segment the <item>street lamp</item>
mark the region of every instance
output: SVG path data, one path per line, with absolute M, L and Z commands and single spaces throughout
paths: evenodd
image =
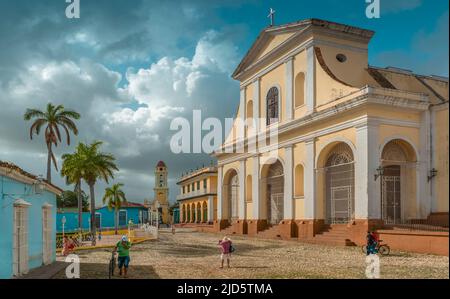
M 376 170 L 376 175 L 375 173 L 374 177 L 375 182 L 378 178 L 379 177 L 384 175 L 384 168 L 381 166 L 379 166 Z
M 437 176 L 437 172 L 439 172 L 434 168 L 432 168 L 429 172 L 428 178 L 428 182 L 430 182 L 433 178 Z
M 65 235 L 65 228 L 66 218 L 64 215 L 61 220 L 62 224 L 62 229 L 63 239 Z

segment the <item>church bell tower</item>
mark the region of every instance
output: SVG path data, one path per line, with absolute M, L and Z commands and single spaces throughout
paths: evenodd
M 168 179 L 168 172 L 167 167 L 163 161 L 159 161 L 155 169 L 155 173 L 154 196 L 154 210 L 158 209 L 162 219 L 162 223 L 169 223 L 169 215 L 168 211 L 169 207 L 168 194 L 169 196 Z

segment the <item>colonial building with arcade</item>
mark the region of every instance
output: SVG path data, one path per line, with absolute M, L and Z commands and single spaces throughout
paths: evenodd
M 177 201 L 179 202 L 180 214 L 180 224 L 213 224 L 213 220 L 217 220 L 217 167 L 213 166 L 208 166 L 194 170 L 182 175 L 177 183 L 180 189 L 180 193 L 177 197 Z
M 217 177 L 217 217 L 215 231 L 340 244 L 363 244 L 367 230 L 377 229 L 395 247 L 397 243 L 403 243 L 402 248 L 427 252 L 448 252 L 448 212 L 449 208 L 448 169 L 449 142 L 448 137 L 448 78 L 420 75 L 407 70 L 392 67 L 382 68 L 368 65 L 368 46 L 375 32 L 347 25 L 315 19 L 310 19 L 288 24 L 268 27 L 262 31 L 233 74 L 233 79 L 240 81 L 240 102 L 236 120 L 249 122 L 242 137 L 237 134 L 238 128 L 234 128 L 221 147 L 214 155 L 218 160 Z M 262 136 L 275 125 L 278 132 L 278 144 L 271 144 Z M 234 148 L 233 154 L 223 149 Z M 256 146 L 257 152 L 247 150 Z

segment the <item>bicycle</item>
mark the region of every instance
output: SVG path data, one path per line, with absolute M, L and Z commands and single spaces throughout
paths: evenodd
M 108 271 L 109 278 L 110 280 L 113 275 L 114 277 L 114 272 L 116 264 L 115 254 L 116 254 L 114 250 L 111 255 L 111 258 L 109 262 L 109 266 Z
M 390 251 L 390 247 L 386 244 L 382 244 L 380 243 L 384 241 L 383 240 L 379 240 L 377 243 L 376 248 L 376 252 L 382 256 L 389 255 Z M 365 254 L 367 254 L 367 245 L 363 245 L 362 248 L 362 252 Z

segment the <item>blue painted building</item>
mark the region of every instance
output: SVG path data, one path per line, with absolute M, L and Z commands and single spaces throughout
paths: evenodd
M 56 196 L 62 193 L 61 189 L 48 183 L 36 176 L 25 171 L 13 164 L 1 161 L 0 163 L 0 279 L 16 277 L 26 273 L 30 270 L 55 261 L 56 257 Z
M 142 204 L 130 202 L 122 204 L 122 205 L 118 212 L 118 224 L 119 228 L 127 228 L 130 219 L 135 224 L 140 224 L 147 223 L 148 219 L 148 208 Z M 107 206 L 96 209 L 96 222 L 98 229 L 105 230 L 114 229 L 115 225 L 114 220 L 115 214 L 114 209 L 110 210 L 109 210 Z M 62 232 L 62 218 L 65 217 L 66 221 L 64 227 L 64 232 L 75 232 L 78 228 L 78 212 L 58 212 L 57 217 L 57 232 Z M 90 212 L 83 212 L 82 215 L 83 231 L 88 231 L 90 228 Z

